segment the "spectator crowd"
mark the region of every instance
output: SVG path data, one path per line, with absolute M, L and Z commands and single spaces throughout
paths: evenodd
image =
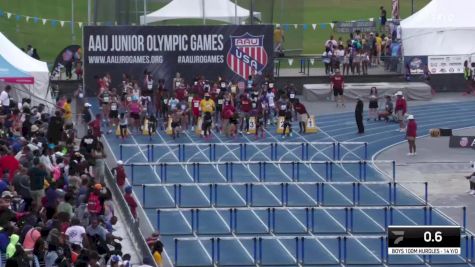
M 34 105 L 30 99 L 23 99 L 17 103 L 10 97 L 11 87 L 7 85 L 0 94 L 0 172 L 2 176 L 0 183 L 0 255 L 2 266 L 38 267 L 67 266 L 130 266 L 131 255 L 123 253 L 121 243 L 122 237 L 116 235 L 114 227 L 117 222 L 116 212 L 110 189 L 105 186 L 105 160 L 107 156 L 100 138 L 101 133 L 92 128 L 79 140 L 74 125 L 70 99 L 59 98 L 54 108 L 42 104 Z M 133 207 L 134 199 L 131 193 L 131 188 L 125 186 L 125 176 L 122 185 L 127 202 Z M 120 165 L 116 173 L 120 176 Z

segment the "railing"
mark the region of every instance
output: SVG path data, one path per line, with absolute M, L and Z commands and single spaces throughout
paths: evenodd
M 417 185 L 423 185 L 424 189 L 424 195 L 423 200 L 408 204 L 398 202 L 398 189 L 401 183 L 375 182 L 288 182 L 284 183 L 276 182 L 267 182 L 263 183 L 207 183 L 201 184 L 191 183 L 169 184 L 144 184 L 140 185 L 142 192 L 142 205 L 145 209 L 160 208 L 156 206 L 147 206 L 148 194 L 147 189 L 154 188 L 173 188 L 172 193 L 173 206 L 177 208 L 183 208 L 183 191 L 186 187 L 190 188 L 202 189 L 207 198 L 207 207 L 224 207 L 219 201 L 218 195 L 229 187 L 242 187 L 245 195 L 243 199 L 244 203 L 237 203 L 232 207 L 255 207 L 255 189 L 259 186 L 268 186 L 280 187 L 280 195 L 278 195 L 279 201 L 274 207 L 289 207 L 289 186 L 301 186 L 305 185 L 315 187 L 312 189 L 314 193 L 311 197 L 313 202 L 300 205 L 301 206 L 323 206 L 332 207 L 325 202 L 328 193 L 324 188 L 338 186 L 351 186 L 351 203 L 345 203 L 345 206 L 351 205 L 356 206 L 375 206 L 375 204 L 366 204 L 361 201 L 362 189 L 368 188 L 372 185 L 382 186 L 387 187 L 384 190 L 388 197 L 384 198 L 384 206 L 428 206 L 428 182 L 408 182 L 408 184 Z M 192 208 L 202 208 L 196 205 Z M 152 192 L 153 196 L 157 192 Z
M 135 248 L 138 253 L 139 261 L 143 263 L 148 265 L 157 266 L 155 262 L 151 252 L 148 246 L 144 236 L 144 231 L 142 231 L 138 220 L 133 217 L 128 205 L 124 198 L 122 193 L 117 184 L 114 177 L 111 172 L 109 166 L 106 169 L 106 184 L 108 189 L 110 189 L 117 207 L 122 215 L 123 219 L 123 224 L 129 233 L 129 237 L 131 237 L 131 241 Z
M 288 264 L 316 264 L 318 263 L 308 261 L 308 257 L 306 247 L 311 245 L 308 241 L 315 241 L 322 246 L 322 240 L 333 240 L 336 245 L 336 253 L 335 261 L 331 262 L 319 262 L 318 264 L 336 265 L 335 264 L 341 265 L 352 264 L 348 258 L 348 243 L 350 239 L 360 243 L 366 240 L 379 240 L 379 251 L 376 252 L 379 262 L 375 262 L 370 264 L 391 264 L 391 256 L 387 254 L 387 246 L 388 240 L 386 236 L 349 236 L 327 235 L 329 236 L 307 237 L 284 236 L 274 237 L 267 236 L 251 237 L 224 237 L 174 238 L 175 251 L 174 260 L 176 266 L 180 266 L 179 257 L 182 253 L 180 244 L 185 242 L 202 241 L 207 241 L 211 252 L 210 256 L 211 260 L 209 264 L 214 265 L 226 264 L 221 261 L 221 252 L 222 242 L 231 241 L 252 241 L 252 264 L 256 265 L 265 264 L 263 261 L 264 241 L 285 241 L 294 240 L 295 244 L 293 254 L 292 252 L 293 262 Z M 442 262 L 447 265 L 474 262 L 474 236 L 462 236 L 462 241 L 465 245 L 465 251 L 463 255 L 458 257 L 459 260 L 451 262 L 447 261 Z M 422 256 L 422 264 L 428 264 L 432 263 L 432 256 Z M 334 254 L 329 251 L 328 253 Z
M 253 147 L 263 147 L 263 149 L 269 149 L 269 158 L 274 161 L 278 161 L 278 155 L 279 147 L 300 149 L 300 156 L 299 160 L 310 160 L 310 152 L 322 152 L 311 148 L 318 146 L 325 146 L 324 150 L 331 148 L 332 160 L 340 160 L 342 151 L 344 149 L 348 150 L 347 146 L 351 145 L 364 147 L 364 153 L 360 159 L 368 160 L 368 142 L 273 142 L 264 142 L 260 143 L 255 143 L 251 145 L 246 143 L 205 143 L 183 144 L 119 144 L 119 157 L 122 161 L 124 158 L 124 150 L 128 148 L 139 149 L 145 147 L 148 162 L 155 162 L 155 154 L 159 153 L 161 148 L 165 151 L 170 152 L 170 150 L 178 150 L 178 162 L 184 162 L 190 159 L 187 151 L 191 149 L 197 149 L 207 152 L 208 160 L 213 161 L 217 160 L 216 152 L 219 147 L 226 147 L 225 153 L 229 152 L 228 147 L 239 149 L 239 160 L 243 161 L 247 160 L 249 151 L 248 146 Z
M 140 162 L 128 163 L 123 166 L 130 167 L 130 176 L 132 185 L 136 185 L 136 178 L 137 168 L 142 167 L 159 167 L 159 175 L 160 183 L 167 183 L 168 179 L 168 170 L 170 167 L 177 166 L 181 168 L 185 168 L 192 167 L 192 178 L 194 183 L 200 183 L 203 172 L 202 166 L 211 166 L 217 169 L 224 166 L 224 176 L 227 182 L 235 182 L 234 173 L 236 166 L 251 168 L 256 171 L 256 175 L 260 182 L 266 182 L 268 170 L 269 166 L 290 167 L 289 171 L 292 181 L 297 182 L 301 179 L 302 166 L 310 166 L 319 165 L 325 167 L 325 181 L 329 182 L 333 180 L 334 165 L 343 165 L 347 164 L 358 165 L 358 180 L 361 182 L 367 181 L 367 176 L 368 164 L 372 164 L 373 161 L 307 161 L 303 161 L 252 161 L 200 162 L 176 162 L 156 163 Z M 392 164 L 393 182 L 395 182 L 396 172 L 395 161 L 379 160 L 374 163 L 387 163 Z M 208 169 L 203 170 L 208 173 Z
M 311 75 L 311 69 L 323 69 L 323 73 L 319 73 L 315 72 L 315 76 L 325 75 L 325 67 L 321 64 L 323 64 L 323 57 L 320 55 L 302 55 L 298 56 L 290 56 L 280 57 L 274 58 L 274 77 L 281 77 L 281 70 L 284 69 L 288 71 L 295 69 L 289 68 L 285 68 L 281 65 L 288 66 L 289 64 L 289 59 L 292 64 L 299 64 L 298 72 L 291 74 L 300 75 L 306 75 L 307 77 Z M 390 73 L 394 73 L 401 74 L 403 70 L 402 65 L 403 60 L 402 57 L 381 56 L 381 60 L 384 64 L 384 70 Z M 370 71 L 374 68 L 369 66 L 368 69 L 368 74 L 371 75 Z M 340 62 L 340 70 L 343 71 L 343 62 Z M 354 67 L 350 67 L 350 72 L 352 68 Z

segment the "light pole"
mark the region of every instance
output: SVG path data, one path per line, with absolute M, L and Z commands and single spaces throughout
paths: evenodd
M 74 26 L 75 28 L 74 21 L 74 0 L 71 0 L 71 23 L 70 27 L 71 26 L 72 41 L 73 45 L 75 41 L 75 35 Z
M 412 13 L 410 14 L 414 14 L 414 0 L 411 0 L 411 11 Z
M 147 25 L 147 20 L 146 16 L 147 12 L 147 0 L 144 0 L 144 5 L 143 3 L 144 7 L 144 23 L 142 24 Z

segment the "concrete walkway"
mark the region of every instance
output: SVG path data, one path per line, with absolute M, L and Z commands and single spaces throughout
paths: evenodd
M 464 177 L 474 172 L 470 165 L 470 161 L 475 161 L 475 151 L 472 149 L 457 149 L 449 148 L 449 137 L 432 138 L 430 137 L 422 137 L 417 139 L 417 155 L 412 157 L 406 156 L 408 149 L 406 141 L 389 148 L 378 155 L 375 155 L 374 159 L 379 160 L 396 160 L 397 164 L 397 181 L 403 183 L 409 181 L 421 181 L 429 183 L 429 202 L 435 206 L 457 206 L 459 205 L 467 207 L 467 226 L 470 231 L 475 232 L 475 196 L 466 193 L 469 189 L 469 182 Z M 460 223 L 462 218 L 460 209 L 441 209 L 448 215 Z M 454 131 L 454 135 L 475 135 L 475 128 Z M 424 194 L 422 186 L 415 186 L 411 189 L 420 196 Z M 391 173 L 391 170 L 386 166 L 379 166 L 383 171 Z

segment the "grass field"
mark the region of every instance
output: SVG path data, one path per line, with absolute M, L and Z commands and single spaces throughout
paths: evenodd
M 263 13 L 263 23 L 270 23 L 291 24 L 286 34 L 287 40 L 286 48 L 302 48 L 304 53 L 308 54 L 321 53 L 324 41 L 333 33 L 331 29 L 327 24 L 325 30 L 319 27 L 314 31 L 311 24 L 341 20 L 366 19 L 372 17 L 376 19 L 379 15 L 379 6 L 384 5 L 390 14 L 391 0 L 274 0 L 255 0 L 256 10 Z M 3 33 L 20 47 L 25 47 L 30 44 L 37 48 L 42 59 L 51 63 L 62 48 L 73 43 L 78 44 L 82 43 L 82 32 L 77 23 L 74 26 L 75 36 L 71 32 L 71 26 L 67 22 L 62 28 L 58 23 L 54 28 L 49 21 L 44 26 L 40 19 L 36 24 L 31 18 L 28 23 L 24 17 L 17 21 L 15 15 L 17 14 L 34 17 L 69 21 L 71 17 L 71 0 L 1 0 L 0 9 L 4 13 L 0 18 L 0 29 Z M 87 22 L 87 0 L 74 0 L 75 6 L 74 16 L 76 21 Z M 406 18 L 411 12 L 411 0 L 400 0 L 401 16 Z M 169 0 L 148 0 L 148 10 L 156 10 Z M 431 0 L 415 0 L 415 10 L 418 10 Z M 168 22 L 166 25 L 191 23 L 196 24 L 202 21 L 180 21 L 176 22 Z M 249 9 L 250 0 L 238 0 L 238 4 Z M 308 24 L 308 28 L 304 31 L 301 26 L 296 30 L 292 24 Z M 137 2 L 137 11 L 143 11 L 142 0 Z M 7 20 L 6 12 L 15 13 Z M 348 36 L 343 36 L 345 40 Z

